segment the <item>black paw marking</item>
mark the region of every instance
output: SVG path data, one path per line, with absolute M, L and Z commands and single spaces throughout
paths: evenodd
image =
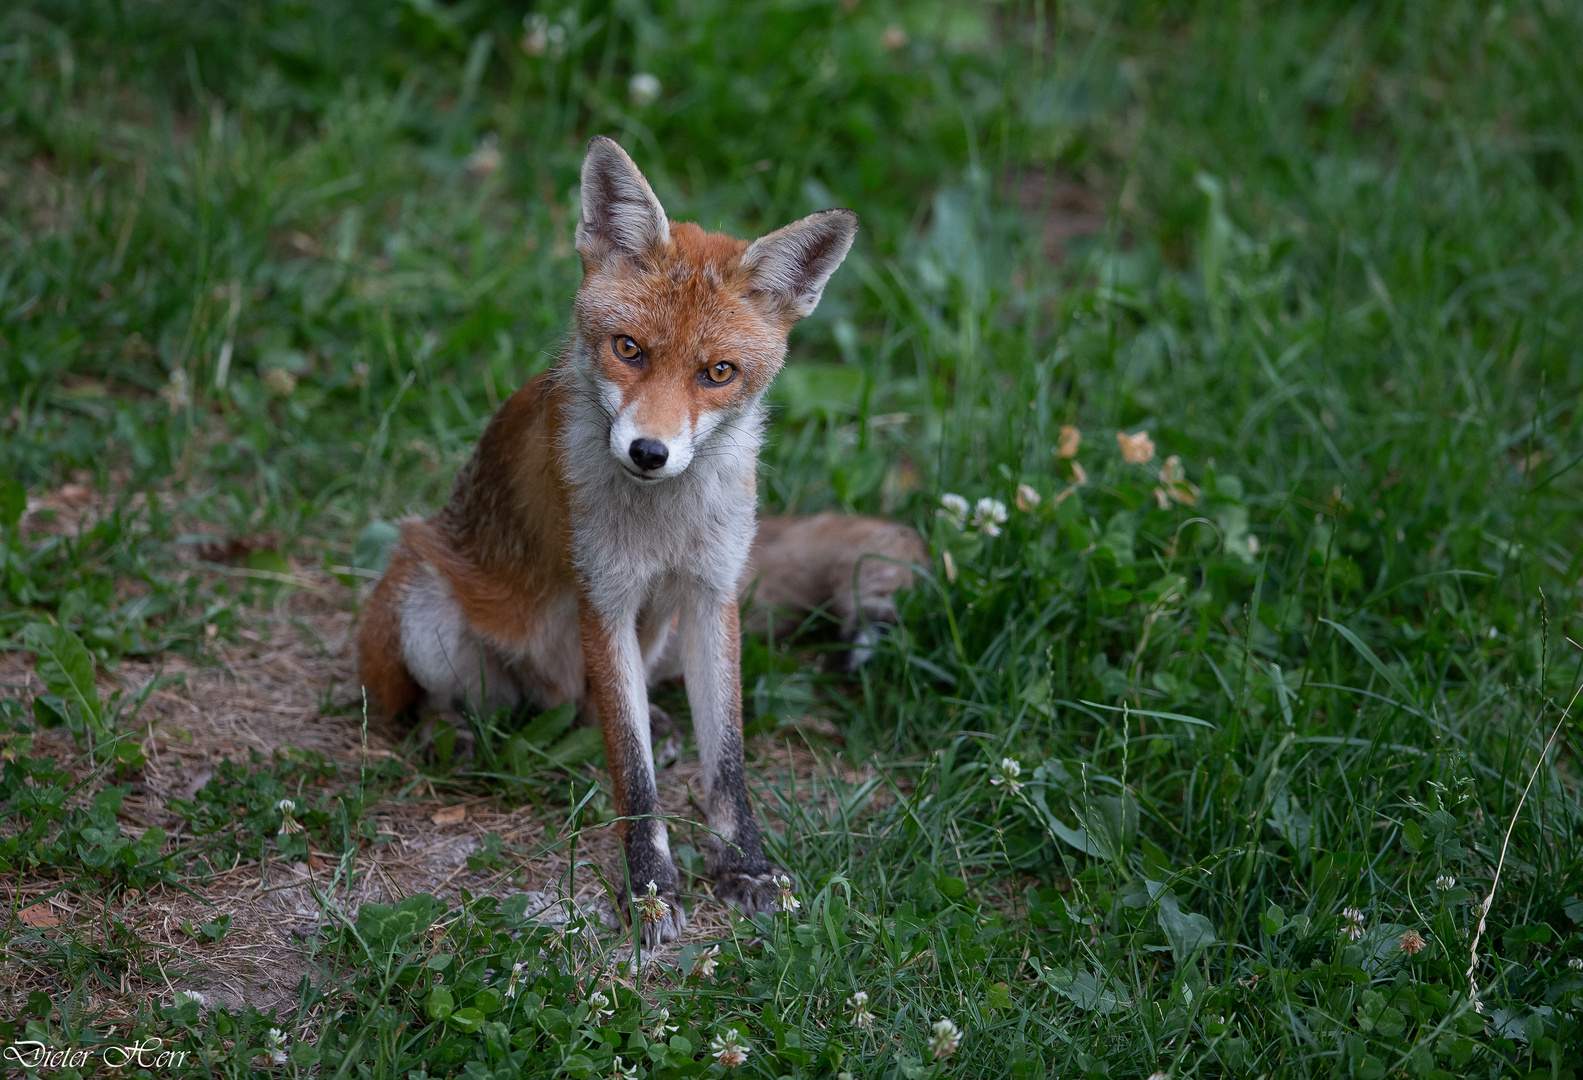
M 746 917 L 751 917 L 761 911 L 779 911 L 784 880 L 788 889 L 792 887 L 789 876 L 778 868 L 770 867 L 758 872 L 721 871 L 715 880 L 714 893 L 718 899 L 736 908 Z

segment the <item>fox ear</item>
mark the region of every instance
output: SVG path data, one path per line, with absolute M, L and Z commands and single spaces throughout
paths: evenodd
M 851 210 L 833 209 L 819 212 L 783 227 L 754 241 L 742 255 L 742 266 L 749 272 L 755 294 L 772 305 L 778 312 L 794 318 L 803 318 L 813 312 L 830 277 L 844 259 L 854 241 L 859 217 Z
M 577 251 L 590 263 L 601 264 L 613 257 L 641 262 L 671 241 L 666 213 L 635 163 L 615 141 L 601 135 L 591 139 L 581 172 L 581 211 L 575 234 Z

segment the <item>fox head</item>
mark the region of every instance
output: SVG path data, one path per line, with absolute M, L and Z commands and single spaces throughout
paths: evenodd
M 736 439 L 741 420 L 757 417 L 761 398 L 783 363 L 791 324 L 815 310 L 827 281 L 849 251 L 857 229 L 857 214 L 840 208 L 814 214 L 751 242 L 706 232 L 694 224 L 671 222 L 641 172 L 616 142 L 600 136 L 591 141 L 581 172 L 581 212 L 575 235 L 585 277 L 576 297 L 572 365 L 603 422 L 608 422 L 608 451 L 634 483 L 655 483 L 680 475 L 715 443 Z

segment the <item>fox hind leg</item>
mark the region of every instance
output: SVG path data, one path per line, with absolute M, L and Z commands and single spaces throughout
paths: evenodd
M 400 602 L 402 656 L 410 673 L 428 694 L 432 705 L 441 711 L 489 716 L 500 710 L 518 707 L 523 699 L 522 689 L 501 655 L 472 630 L 446 582 L 430 566 L 420 565 L 414 572 Z
M 417 564 L 415 557 L 399 545 L 393 552 L 388 569 L 364 605 L 358 636 L 359 674 L 368 711 L 377 716 L 389 719 L 404 713 L 421 699 L 423 689 L 407 667 L 402 654 L 400 597 Z

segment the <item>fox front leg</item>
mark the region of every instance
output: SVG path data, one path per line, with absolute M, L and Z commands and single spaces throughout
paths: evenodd
M 624 612 L 601 613 L 585 595 L 580 606 L 580 628 L 590 694 L 601 730 L 625 854 L 627 877 L 633 897 L 646 899 L 648 884 L 653 881 L 660 904 L 627 902 L 623 906 L 627 915 L 641 919 L 644 948 L 653 948 L 680 935 L 686 924 L 686 914 L 677 897 L 678 877 L 668 845 L 667 830 L 658 799 L 650 738 L 650 720 L 642 654 L 633 617 Z
M 764 856 L 759 829 L 753 817 L 745 787 L 740 674 L 740 633 L 738 605 L 734 596 L 720 597 L 704 592 L 692 598 L 683 611 L 684 676 L 705 783 L 708 824 L 713 833 L 710 862 L 717 897 L 750 915 L 763 910 L 773 910 L 780 890 L 777 880 L 784 874 Z

